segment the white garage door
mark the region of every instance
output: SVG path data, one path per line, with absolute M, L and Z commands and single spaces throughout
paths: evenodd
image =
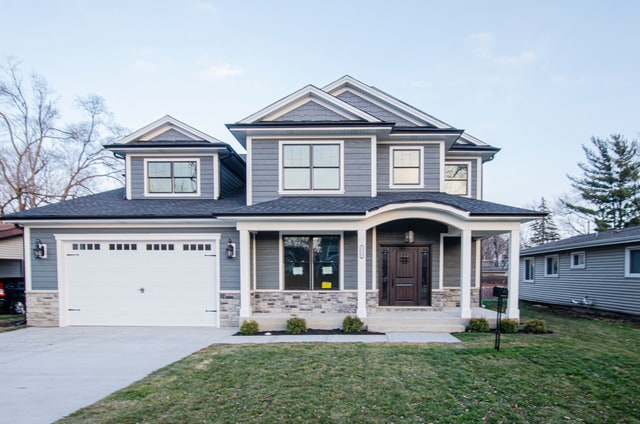
M 146 240 L 103 240 L 64 241 L 64 271 L 67 317 L 67 325 L 181 326 L 217 326 L 216 271 L 216 242 L 212 240 L 173 240 L 150 239 Z

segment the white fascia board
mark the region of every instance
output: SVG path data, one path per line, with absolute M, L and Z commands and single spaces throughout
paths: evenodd
M 165 127 L 170 126 L 174 129 L 191 138 L 205 140 L 214 143 L 225 143 L 221 141 L 174 118 L 169 115 L 165 115 L 165 116 L 138 130 L 129 135 L 114 144 L 126 144 L 133 141 L 145 139 L 150 134 L 158 134 L 166 131 Z
M 373 116 L 338 99 L 312 85 L 307 85 L 301 89 L 257 112 L 239 121 L 238 124 L 251 124 L 263 120 L 267 117 L 272 120 L 282 115 L 279 111 L 291 103 L 295 103 L 302 99 L 312 96 L 334 106 L 335 108 L 352 114 L 353 116 L 361 118 L 369 122 L 382 122 Z
M 488 145 L 487 143 L 471 135 L 466 132 L 464 132 L 461 136 L 460 138 L 471 143 L 471 144 L 478 145 Z

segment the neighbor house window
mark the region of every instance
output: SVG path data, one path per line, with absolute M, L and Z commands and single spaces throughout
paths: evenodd
M 146 160 L 147 193 L 152 194 L 198 194 L 198 160 Z
M 449 194 L 458 195 L 468 195 L 468 164 L 446 164 L 444 170 L 444 192 Z
M 585 268 L 586 260 L 585 252 L 572 252 L 570 258 L 570 268 L 573 269 L 581 269 Z
M 640 247 L 630 247 L 626 249 L 625 272 L 625 276 L 630 277 L 640 277 Z
M 283 236 L 284 254 L 284 289 L 289 290 L 339 290 L 340 236 L 322 235 L 324 236 Z
M 527 282 L 533 282 L 534 280 L 534 264 L 535 266 L 534 258 L 525 258 L 524 261 L 524 278 L 523 280 Z
M 412 148 L 404 147 L 391 147 L 391 185 L 400 187 L 404 186 L 419 187 L 423 187 L 422 159 L 423 151 L 421 147 Z
M 545 257 L 545 276 L 550 277 L 557 277 L 558 275 L 558 267 L 559 259 L 558 255 L 551 255 L 553 256 L 549 256 Z
M 326 190 L 341 190 L 341 144 L 333 144 L 323 143 L 321 144 L 282 144 L 282 189 L 287 190 L 297 191 Z

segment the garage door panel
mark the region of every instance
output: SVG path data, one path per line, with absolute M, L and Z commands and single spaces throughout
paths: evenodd
M 68 324 L 74 325 L 215 326 L 217 321 L 217 302 L 215 278 L 216 257 L 214 242 L 145 240 L 137 242 L 111 242 L 93 243 L 92 250 L 82 249 L 79 243 L 69 242 L 66 247 L 65 267 L 68 311 Z

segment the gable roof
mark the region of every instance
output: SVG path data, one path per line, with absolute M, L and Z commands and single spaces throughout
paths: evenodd
M 127 145 L 138 142 L 150 142 L 154 139 L 158 140 L 162 140 L 161 134 L 169 132 L 177 132 L 183 135 L 191 141 L 200 142 L 206 142 L 214 144 L 226 145 L 227 144 L 174 118 L 169 115 L 166 115 L 127 136 L 110 146 Z
M 636 226 L 627 228 L 610 230 L 602 232 L 576 236 L 552 242 L 539 246 L 529 248 L 521 250 L 521 256 L 543 253 L 548 253 L 567 250 L 572 250 L 591 247 L 640 242 L 640 226 Z

